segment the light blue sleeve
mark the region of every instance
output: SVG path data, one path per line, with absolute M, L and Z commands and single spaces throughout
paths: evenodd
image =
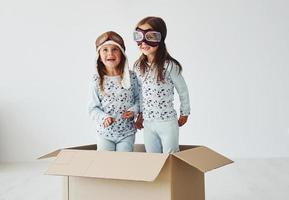
M 142 113 L 143 111 L 143 102 L 142 89 L 142 85 L 140 75 L 140 71 L 139 66 L 136 66 L 134 70 L 136 77 L 137 85 L 139 97 L 139 113 Z
M 91 81 L 90 89 L 90 93 L 88 105 L 88 112 L 92 120 L 96 121 L 100 123 L 103 123 L 106 118 L 111 116 L 107 114 L 102 110 L 101 106 L 101 102 L 99 98 L 98 91 L 98 81 L 96 80 L 92 80 L 94 81 Z
M 188 89 L 185 81 L 182 75 L 179 71 L 179 69 L 174 62 L 170 62 L 168 70 L 170 72 L 170 76 L 177 91 L 179 96 L 180 104 L 180 115 L 187 116 L 190 114 L 190 101 Z
M 140 109 L 139 106 L 140 106 L 139 101 L 139 88 L 137 78 L 134 72 L 130 71 L 131 75 L 131 87 L 134 87 L 132 88 L 134 99 L 134 105 L 128 109 L 128 111 L 132 111 L 136 115 L 138 114 Z

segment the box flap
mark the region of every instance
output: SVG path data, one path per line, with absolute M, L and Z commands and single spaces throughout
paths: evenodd
M 61 149 L 57 150 L 56 150 L 47 154 L 42 156 L 36 159 L 44 159 L 48 158 L 55 157 L 58 155 L 61 150 Z
M 201 146 L 199 145 L 179 145 L 180 152 L 181 151 L 182 151 L 194 148 Z
M 203 172 L 206 172 L 220 167 L 229 164 L 233 162 L 233 161 L 218 153 L 204 146 L 199 146 L 194 148 L 178 152 L 173 154 L 176 157 L 196 168 Z
M 39 159 L 44 159 L 48 158 L 55 157 L 58 155 L 61 150 L 66 149 L 72 149 L 87 150 L 95 150 L 97 149 L 97 145 L 95 144 L 91 144 L 93 145 L 87 145 L 77 146 L 65 148 L 59 149 L 44 155 L 38 158 Z
M 82 150 L 81 151 L 75 150 L 62 150 L 58 155 L 56 160 L 52 164 L 49 168 L 46 174 L 53 175 L 75 176 L 88 177 L 100 178 L 109 179 L 132 180 L 139 181 L 154 181 L 157 177 L 165 163 L 169 155 L 169 154 L 146 153 L 134 152 L 117 152 Z

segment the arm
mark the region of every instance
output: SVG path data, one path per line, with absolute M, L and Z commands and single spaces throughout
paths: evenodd
M 174 64 L 173 64 L 170 70 L 170 76 L 177 91 L 179 96 L 180 102 L 180 112 L 179 125 L 181 126 L 185 124 L 190 113 L 190 102 L 188 89 L 185 81 L 183 77 L 179 71 L 178 67 Z
M 135 122 L 135 128 L 140 129 L 144 128 L 143 127 L 143 117 L 142 113 L 143 109 L 142 104 L 143 106 L 142 101 L 143 101 L 142 94 L 142 88 L 139 81 L 137 77 L 136 76 L 136 80 L 135 84 L 136 82 L 136 87 L 138 95 L 138 104 L 139 112 L 138 110 L 137 120 Z
M 101 102 L 99 98 L 98 91 L 98 82 L 97 80 L 93 80 L 90 86 L 90 95 L 88 105 L 88 112 L 91 118 L 95 121 L 99 121 L 102 125 L 108 117 L 112 117 L 111 116 L 105 113 L 101 108 Z
M 138 83 L 137 78 L 134 72 L 132 72 L 131 80 L 133 89 L 132 89 L 133 91 L 134 105 L 127 110 L 128 111 L 130 111 L 134 113 L 135 115 L 139 113 L 140 107 L 139 109 L 140 105 L 140 100 L 139 95 L 140 97 L 139 91 L 139 87 Z
M 135 127 L 138 129 L 142 129 L 143 127 L 143 120 L 144 122 L 142 113 L 143 111 L 143 101 L 142 90 L 142 86 L 140 78 L 140 72 L 138 67 L 133 68 L 135 69 L 136 81 L 137 87 L 136 87 L 138 91 L 139 96 L 138 100 L 139 98 L 139 113 L 137 117 L 137 120 L 135 122 Z
M 136 76 L 136 80 L 139 96 L 139 113 L 142 113 L 143 111 L 143 103 L 142 88 L 142 84 L 141 75 L 140 68 L 139 66 L 135 66 L 134 68 L 134 72 Z

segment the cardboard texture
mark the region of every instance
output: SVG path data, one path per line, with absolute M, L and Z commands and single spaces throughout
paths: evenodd
M 74 147 L 54 151 L 39 158 L 41 159 L 55 157 L 55 160 L 47 170 L 46 174 L 64 176 L 63 197 L 64 200 L 96 200 L 94 199 L 109 200 L 115 199 L 122 200 L 188 200 L 205 200 L 205 190 L 204 173 L 223 166 L 232 163 L 233 161 L 214 151 L 204 146 L 200 146 L 180 145 L 180 151 L 173 154 L 145 153 L 144 145 L 136 144 L 133 152 L 114 152 L 96 151 L 97 145 L 90 145 Z

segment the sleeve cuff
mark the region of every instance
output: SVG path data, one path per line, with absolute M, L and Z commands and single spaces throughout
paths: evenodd
M 189 116 L 190 115 L 190 111 L 182 111 L 181 109 L 180 114 L 180 115 L 185 116 Z

